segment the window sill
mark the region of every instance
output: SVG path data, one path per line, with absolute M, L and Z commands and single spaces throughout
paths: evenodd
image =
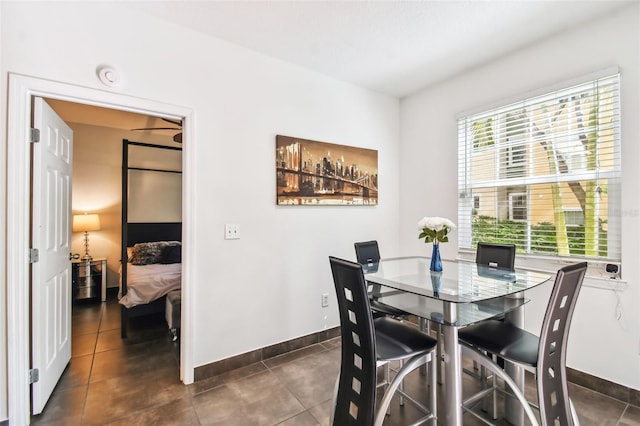
M 599 260 L 587 260 L 588 265 L 586 277 L 589 281 L 589 286 L 611 290 L 624 291 L 627 287 L 627 281 L 621 280 L 621 266 L 620 262 Z M 583 261 L 583 259 L 569 258 L 552 258 L 544 256 L 517 254 L 515 267 L 527 270 L 555 274 L 557 270 L 567 265 Z M 474 262 L 476 253 L 475 250 L 465 249 L 459 249 L 457 260 Z M 608 264 L 618 265 L 618 273 L 613 274 L 606 272 L 605 266 Z

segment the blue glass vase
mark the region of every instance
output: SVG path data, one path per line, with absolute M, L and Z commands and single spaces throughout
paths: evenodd
M 433 293 L 435 297 L 439 297 L 440 295 L 441 283 L 442 272 L 433 272 L 433 270 L 430 274 L 432 286 Z
M 430 266 L 430 270 L 438 272 L 442 271 L 442 265 L 439 247 L 439 244 L 433 244 L 433 246 Z

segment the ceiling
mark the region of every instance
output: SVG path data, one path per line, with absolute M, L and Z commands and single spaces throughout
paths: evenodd
M 177 127 L 158 118 L 114 109 L 110 109 L 52 99 L 46 99 L 49 104 L 63 120 L 67 122 L 87 124 L 111 128 L 127 130 L 138 128 L 163 127 Z
M 132 1 L 118 3 L 170 22 L 318 72 L 353 84 L 397 97 L 402 97 L 571 27 L 576 26 L 626 5 L 640 1 L 561 0 L 551 1 L 528 0 L 494 1 L 360 1 L 273 0 L 241 1 L 184 0 L 180 1 Z M 172 126 L 159 118 L 79 104 L 51 100 L 52 106 L 65 121 L 122 129 Z M 175 131 L 146 131 L 146 134 L 174 135 Z
M 639 1 L 561 0 L 552 1 L 530 0 L 493 1 L 277 1 L 127 1 L 122 4 L 170 22 L 321 73 L 345 81 L 386 94 L 401 97 L 567 29 L 581 24 L 621 7 Z

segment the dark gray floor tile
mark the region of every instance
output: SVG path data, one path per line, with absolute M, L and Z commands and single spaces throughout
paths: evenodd
M 385 418 L 384 425 L 403 425 L 410 424 L 420 419 L 426 415 L 408 402 L 401 406 L 398 393 L 392 399 L 390 406 L 391 414 Z M 405 391 L 413 398 L 425 406 L 429 404 L 428 398 L 429 392 L 427 377 L 420 374 L 419 370 L 415 370 L 405 378 L 404 383 Z M 444 394 L 440 385 L 438 388 L 439 396 Z M 378 395 L 378 403 L 381 399 L 383 395 Z M 442 404 L 443 397 L 437 398 Z M 443 414 L 442 419 L 445 419 Z M 395 368 L 398 366 L 391 366 Z
M 120 307 L 111 293 L 108 302 L 73 305 L 73 357 L 42 415 L 33 417 L 32 423 L 39 425 L 182 425 L 329 425 L 334 385 L 340 366 L 340 337 L 325 341 L 261 362 L 257 362 L 186 386 L 179 381 L 179 346 L 168 338 L 166 325 L 162 317 L 140 318 L 130 322 L 128 339 L 120 339 Z M 578 412 L 582 425 L 640 425 L 640 408 L 570 383 L 569 391 Z M 392 415 L 385 418 L 384 426 L 404 425 L 420 417 L 421 413 L 407 403 L 401 407 L 396 395 L 391 404 Z M 417 370 L 406 377 L 405 390 L 422 403 L 427 403 L 428 388 L 424 377 Z M 444 406 L 444 386 L 438 385 L 438 424 L 446 425 Z M 463 380 L 465 396 L 479 388 L 478 380 L 464 374 Z M 536 399 L 535 381 L 527 374 L 525 394 L 530 399 Z M 504 425 L 504 397 L 498 396 L 498 425 Z M 480 421 L 465 413 L 464 426 L 482 425 Z M 640 399 L 638 391 L 631 391 L 631 400 Z M 471 368 L 471 361 L 465 360 L 465 366 Z
M 134 412 L 168 404 L 172 401 L 183 398 L 189 398 L 189 394 L 186 388 L 179 380 L 177 368 L 173 366 L 165 366 L 149 372 L 143 372 L 90 383 L 88 390 L 83 420 L 83 424 L 90 425 L 102 424 L 121 419 L 130 415 Z
M 244 425 L 249 424 L 249 418 L 245 410 L 244 404 L 236 394 L 225 384 L 208 391 L 199 394 L 192 397 L 192 402 L 197 415 L 203 425 Z
M 280 426 L 317 426 L 321 424 L 316 420 L 314 416 L 307 411 L 304 412 L 282 422 L 277 425 Z
M 603 395 L 591 390 L 569 383 L 569 392 L 573 402 L 582 426 L 596 426 L 615 425 L 622 415 L 627 405 L 627 404 L 620 401 Z
M 303 412 L 304 408 L 300 403 L 277 378 L 271 371 L 265 371 L 240 380 L 234 381 L 211 390 L 192 397 L 194 407 L 201 423 L 208 425 L 275 425 Z
M 271 425 L 276 424 L 298 413 L 302 412 L 304 408 L 291 392 L 284 385 L 275 375 L 270 372 L 263 372 L 247 378 L 232 382 L 227 385 L 245 404 L 246 410 L 251 420 L 252 424 Z
M 632 405 L 629 405 L 623 415 L 617 426 L 635 426 L 640 425 L 640 408 Z
M 136 411 L 131 415 L 119 420 L 109 423 L 110 426 L 117 426 L 176 425 L 201 425 L 191 404 L 190 398 L 183 398 L 172 401 L 167 404 L 151 408 L 146 410 Z
M 307 357 L 284 364 L 273 369 L 272 370 L 278 377 L 305 407 L 309 408 L 317 405 L 318 401 L 324 401 L 330 398 L 333 393 L 336 379 L 339 373 L 340 363 L 340 350 L 332 350 L 311 355 Z
M 330 419 L 332 407 L 332 399 L 323 402 L 307 410 L 311 413 L 321 426 L 330 426 Z

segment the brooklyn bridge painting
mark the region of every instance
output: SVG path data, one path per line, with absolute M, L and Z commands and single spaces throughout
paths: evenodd
M 378 150 L 365 149 L 278 135 L 276 135 L 276 144 L 277 205 L 378 205 Z

